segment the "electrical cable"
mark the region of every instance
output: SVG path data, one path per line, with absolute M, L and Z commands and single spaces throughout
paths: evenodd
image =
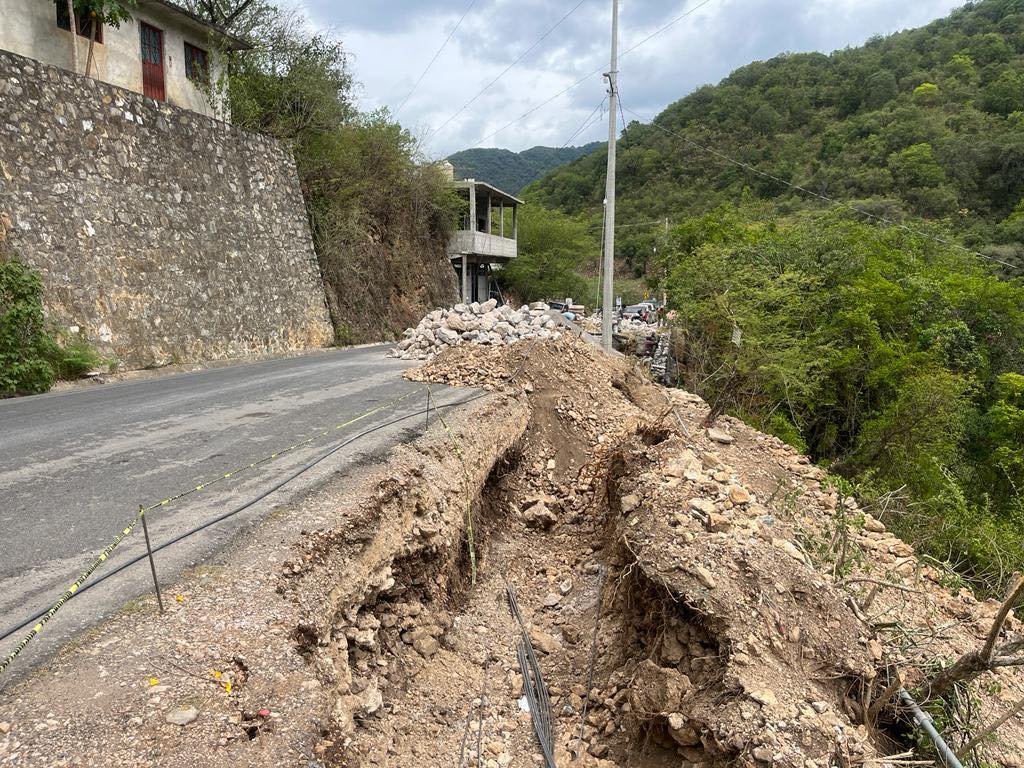
M 595 76 L 603 73 L 605 68 L 601 67 L 586 75 L 541 103 L 533 107 L 523 114 L 477 141 L 472 147 L 478 147 L 503 131 L 541 109 Z M 620 59 L 637 49 L 652 39 L 713 1 L 714 0 L 705 0 L 656 30 L 645 38 L 619 54 L 618 58 Z
M 201 524 L 151 549 L 154 554 L 239 513 L 253 506 L 348 445 L 368 435 L 406 420 L 423 415 L 431 408 L 427 408 L 385 422 L 346 439 L 271 488 L 238 507 Z M 149 558 L 149 554 L 144 552 L 93 581 L 85 583 L 75 594 L 74 598 L 127 568 Z M 3 631 L 0 635 L 0 641 L 4 641 L 12 635 L 45 615 L 48 610 L 43 610 L 24 621 Z M 453 403 L 432 406 L 432 410 L 455 407 L 466 404 L 487 396 L 490 393 L 482 393 Z
M 401 111 L 417 89 L 431 68 L 458 30 L 466 17 L 475 5 L 478 0 L 471 0 L 471 1 L 456 24 L 420 75 L 413 87 L 396 109 L 394 113 L 396 117 Z
M 579 8 L 588 0 L 579 0 L 576 4 L 537 40 L 528 48 L 524 51 L 498 75 L 493 79 L 453 114 L 446 119 L 441 125 L 431 131 L 424 140 L 424 144 L 448 125 L 485 93 L 538 46 Z
M 595 115 L 598 115 L 598 119 L 603 116 L 603 107 L 607 99 L 606 95 L 601 101 L 584 121 L 582 125 L 572 134 L 566 142 L 561 145 L 560 150 L 568 147 L 575 138 L 582 133 L 593 124 Z
M 693 148 L 712 155 L 726 162 L 834 206 L 843 208 L 857 214 L 905 231 L 916 236 L 936 242 L 994 262 L 1015 270 L 1017 266 L 988 255 L 971 249 L 954 241 L 919 230 L 885 216 L 879 215 L 842 201 L 835 199 L 793 183 L 771 173 L 761 170 L 750 164 L 730 157 L 719 151 L 702 145 L 643 116 L 631 109 L 624 108 L 641 120 L 646 120 L 648 125 L 677 138 Z

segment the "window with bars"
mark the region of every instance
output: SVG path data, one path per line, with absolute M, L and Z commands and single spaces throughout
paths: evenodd
M 203 85 L 209 85 L 210 80 L 209 59 L 208 52 L 203 49 L 186 42 L 184 42 L 184 49 L 185 72 L 188 79 Z
M 70 18 L 67 0 L 55 0 L 56 16 L 57 27 L 69 31 L 71 30 Z M 91 37 L 92 31 L 93 19 L 88 13 L 80 12 L 76 12 L 75 16 L 78 35 L 87 39 Z M 103 24 L 97 24 L 96 29 L 96 43 L 103 43 Z

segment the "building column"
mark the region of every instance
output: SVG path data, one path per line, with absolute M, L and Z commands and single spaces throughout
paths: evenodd
M 486 230 L 487 234 L 491 234 L 492 228 L 492 199 L 490 195 L 488 195 L 487 202 L 487 217 Z
M 476 203 L 475 184 L 471 183 L 469 185 L 469 224 L 468 228 L 470 232 L 475 233 L 477 230 Z
M 512 223 L 512 238 L 517 241 L 518 237 L 518 205 L 513 204 Z
M 468 276 L 468 261 L 469 257 L 468 254 L 464 254 L 462 258 L 462 299 L 463 303 L 470 303 L 470 298 Z
M 500 217 L 500 230 L 499 234 L 503 239 L 505 234 L 504 203 L 504 200 L 501 200 L 499 205 Z

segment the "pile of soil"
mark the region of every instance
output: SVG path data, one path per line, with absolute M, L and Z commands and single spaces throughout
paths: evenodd
M 998 606 L 941 588 L 943 573 L 918 563 L 911 549 L 824 481 L 824 473 L 782 442 L 726 416 L 705 430 L 708 406 L 696 396 L 657 387 L 626 360 L 612 360 L 580 340 L 569 338 L 508 348 L 454 348 L 407 375 L 414 380 L 491 388 L 530 405 L 523 443 L 496 468 L 473 506 L 476 583 L 468 584 L 466 556 L 417 563 L 421 567 L 363 609 L 377 633 L 378 647 L 349 649 L 347 661 L 368 670 L 386 664 L 392 681 L 371 717 L 360 705 L 338 718 L 345 735 L 331 740 L 329 765 L 520 766 L 544 764 L 546 759 L 524 700 L 523 670 L 517 652 L 520 631 L 506 597 L 511 585 L 523 614 L 549 691 L 554 765 L 596 766 L 694 766 L 735 764 L 789 766 L 868 765 L 906 752 L 913 738 L 894 704 L 896 674 L 911 688 L 938 651 L 947 659 L 976 646 Z M 985 755 L 1007 766 L 1021 765 L 1020 723 L 1006 724 Z M 998 674 L 1001 696 L 978 705 L 985 721 L 1022 694 L 1022 676 L 1006 669 Z M 879 626 L 876 614 L 896 621 L 881 622 L 917 639 L 912 649 Z M 911 594 L 921 610 L 896 609 Z M 409 583 L 415 584 L 412 615 L 408 608 Z M 859 608 L 870 593 L 871 618 Z M 962 623 L 968 605 L 972 623 Z

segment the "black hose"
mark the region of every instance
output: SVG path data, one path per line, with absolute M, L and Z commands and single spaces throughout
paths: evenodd
M 154 554 L 247 509 L 261 501 L 346 446 L 370 434 L 409 419 L 423 415 L 429 411 L 460 406 L 484 397 L 490 393 L 483 393 L 452 403 L 432 406 L 401 417 L 393 419 L 357 434 L 343 441 L 297 471 L 281 482 L 242 505 L 177 536 L 153 548 Z M 148 553 L 143 553 L 92 581 L 86 583 L 73 595 L 72 599 L 135 564 L 148 558 Z M 51 609 L 47 608 L 18 624 L 7 629 L 0 636 L 1 642 L 25 627 L 43 617 Z

